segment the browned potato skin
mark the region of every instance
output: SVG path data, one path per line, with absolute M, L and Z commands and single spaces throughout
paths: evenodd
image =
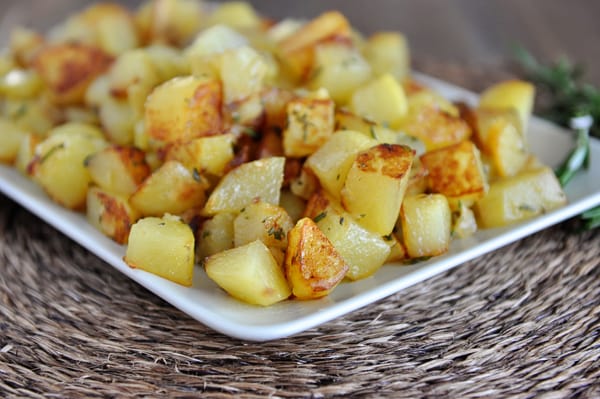
M 223 128 L 223 120 L 221 112 L 222 104 L 222 95 L 221 84 L 215 80 L 210 80 L 200 84 L 195 90 L 192 98 L 186 101 L 184 105 L 186 107 L 185 114 L 191 118 L 188 122 L 192 124 L 193 129 L 175 129 L 171 119 L 164 120 L 162 116 L 164 112 L 163 107 L 157 108 L 147 106 L 145 109 L 145 118 L 148 136 L 153 139 L 163 143 L 183 142 L 188 141 L 194 138 L 221 133 Z M 173 101 L 184 101 L 184 99 L 180 99 L 174 98 Z M 149 100 L 153 97 L 150 93 Z
M 285 259 L 285 268 L 288 281 L 292 287 L 292 291 L 296 298 L 305 300 L 318 298 L 328 295 L 339 283 L 344 277 L 349 267 L 331 243 L 311 218 L 301 218 L 288 235 L 288 246 Z
M 351 41 L 351 31 L 349 22 L 342 14 L 336 11 L 330 11 L 322 14 L 303 26 L 301 29 L 279 43 L 279 51 L 282 58 L 286 63 L 291 72 L 302 80 L 305 80 L 310 77 L 314 61 L 314 49 L 317 44 L 328 40 L 345 41 Z
M 420 139 L 425 143 L 427 150 L 434 150 L 458 143 L 470 138 L 472 134 L 472 130 L 467 123 L 459 117 L 454 117 L 447 113 L 433 107 L 426 106 L 415 110 L 410 110 L 401 125 L 401 130 L 412 136 Z
M 95 158 L 105 156 L 119 163 L 119 166 L 126 174 L 125 178 L 133 184 L 130 190 L 125 191 L 126 194 L 130 194 L 150 175 L 151 170 L 145 159 L 145 153 L 141 150 L 135 147 L 114 145 L 105 149 L 86 160 L 86 165 L 90 171 L 92 178 L 97 184 L 101 183 L 94 178 L 94 166 Z
M 95 47 L 77 43 L 66 43 L 48 46 L 40 50 L 33 63 L 35 69 L 40 75 L 52 94 L 52 98 L 55 103 L 61 105 L 79 104 L 83 102 L 85 91 L 93 79 L 105 71 L 113 61 L 111 57 L 100 49 Z
M 127 244 L 128 238 L 131 227 L 136 220 L 136 213 L 130 208 L 128 210 L 123 202 L 127 199 L 121 199 L 114 195 L 104 190 L 95 187 L 88 190 L 88 212 L 90 212 L 90 201 L 96 200 L 101 205 L 102 209 L 97 221 L 90 221 L 96 226 L 100 227 L 100 230 L 119 244 Z M 88 218 L 92 216 L 88 213 Z
M 431 191 L 444 194 L 448 197 L 459 197 L 473 199 L 477 199 L 483 197 L 487 190 L 487 184 L 478 158 L 478 151 L 476 147 L 472 142 L 467 140 L 458 144 L 433 151 L 427 152 L 420 157 L 421 161 L 428 172 L 428 185 Z

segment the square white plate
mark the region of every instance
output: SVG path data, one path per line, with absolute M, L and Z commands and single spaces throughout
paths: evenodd
M 311 328 L 364 306 L 465 262 L 578 214 L 600 203 L 600 140 L 591 140 L 591 167 L 585 172 L 580 173 L 571 181 L 566 189 L 569 205 L 523 223 L 509 227 L 479 231 L 472 237 L 453 241 L 448 254 L 409 266 L 395 264 L 385 265 L 372 277 L 356 282 L 342 282 L 330 296 L 319 300 L 307 301 L 290 300 L 265 308 L 248 305 L 231 298 L 208 279 L 202 268 L 196 267 L 193 287 L 186 288 L 140 270 L 131 269 L 122 260 L 126 248 L 113 242 L 94 229 L 86 220 L 84 216 L 64 209 L 52 202 L 40 188 L 10 167 L 0 165 L 0 190 L 10 197 L 137 282 L 207 326 L 230 336 L 248 340 L 263 341 L 285 337 Z M 566 156 L 573 142 L 573 135 L 550 123 L 534 118 L 530 124 L 529 140 L 532 151 L 546 163 L 554 167 Z M 418 79 L 447 97 L 472 103 L 477 100 L 474 94 L 432 78 L 417 74 Z

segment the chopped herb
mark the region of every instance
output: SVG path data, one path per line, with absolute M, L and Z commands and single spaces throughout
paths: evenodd
M 340 225 L 343 225 L 344 223 L 344 219 L 345 221 L 344 217 L 340 217 L 339 222 Z
M 167 224 L 165 222 L 161 222 L 160 221 L 159 226 L 164 226 Z
M 393 237 L 392 233 L 389 234 L 384 236 L 383 235 L 383 239 L 387 241 L 392 241 Z
M 83 162 L 83 165 L 86 167 L 88 167 L 90 163 L 91 159 L 92 159 L 94 154 L 89 154 L 91 155 L 86 156 Z
M 518 206 L 518 208 L 519 210 L 525 212 L 536 212 L 537 210 L 536 208 L 528 204 L 522 204 Z
M 405 263 L 411 265 L 426 261 L 432 258 L 430 257 L 432 256 L 421 256 L 423 257 L 418 257 L 407 260 Z
M 13 115 L 13 116 L 15 119 L 19 119 L 26 115 L 28 108 L 26 103 L 22 103 Z
M 336 181 L 339 181 L 341 177 L 340 173 L 339 175 L 338 173 L 336 176 Z
M 374 129 L 373 125 L 370 125 L 369 128 L 370 133 L 372 138 L 377 139 L 377 136 Z
M 60 143 L 53 147 L 47 152 L 42 157 L 40 160 L 40 164 L 43 163 L 56 152 L 59 150 L 64 148 L 65 147 L 64 143 Z
M 313 80 L 317 78 L 322 72 L 323 68 L 320 66 L 317 67 L 312 70 L 309 80 Z
M 272 226 L 267 232 L 269 236 L 273 236 L 275 239 L 280 241 L 285 237 L 285 233 L 283 229 L 284 228 Z
M 193 178 L 196 182 L 202 182 L 202 178 L 200 174 L 200 173 L 197 168 L 193 168 L 192 174 Z
M 210 230 L 205 230 L 204 232 L 203 230 L 202 237 L 202 238 L 206 238 L 210 236 L 211 234 Z
M 321 220 L 326 217 L 327 213 L 328 212 L 322 212 L 320 213 L 313 218 L 314 222 L 317 223 Z
M 254 140 L 256 140 L 260 138 L 260 135 L 258 131 L 250 127 L 245 127 L 243 131 L 243 133 L 250 137 Z

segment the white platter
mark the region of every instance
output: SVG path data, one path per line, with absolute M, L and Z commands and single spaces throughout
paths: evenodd
M 383 267 L 373 276 L 364 280 L 351 283 L 343 282 L 329 297 L 312 301 L 289 300 L 267 308 L 246 305 L 228 296 L 209 280 L 201 268 L 196 266 L 193 286 L 189 288 L 183 287 L 142 271 L 129 268 L 122 260 L 125 249 L 105 237 L 88 224 L 84 216 L 64 209 L 50 201 L 40 188 L 10 167 L 0 165 L 0 190 L 20 204 L 129 277 L 202 323 L 224 334 L 246 340 L 261 341 L 276 339 L 296 334 L 363 307 L 421 281 L 578 214 L 600 203 L 600 140 L 591 140 L 591 167 L 585 172 L 579 173 L 569 184 L 566 189 L 569 205 L 526 222 L 511 227 L 480 231 L 468 239 L 455 240 L 447 254 L 424 262 L 409 266 L 389 264 Z M 531 149 L 547 164 L 555 167 L 565 157 L 572 145 L 572 135 L 553 124 L 534 118 L 530 124 L 529 140 Z M 417 75 L 420 80 L 449 98 L 473 103 L 477 99 L 472 93 L 429 77 Z

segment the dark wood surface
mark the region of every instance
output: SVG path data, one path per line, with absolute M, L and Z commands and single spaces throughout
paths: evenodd
M 564 56 L 585 66 L 587 80 L 600 86 L 600 0 L 455 0 L 451 1 L 435 0 L 311 0 L 293 1 L 271 0 L 251 0 L 253 4 L 263 13 L 276 19 L 288 16 L 311 17 L 326 9 L 340 9 L 360 31 L 368 33 L 378 30 L 398 30 L 404 32 L 409 39 L 415 59 L 471 66 L 495 66 L 506 63 L 512 59 L 512 49 L 515 44 L 522 44 L 542 60 L 549 61 Z M 46 29 L 61 19 L 69 11 L 85 6 L 90 0 L 1 0 L 0 5 L 0 40 L 4 40 L 8 32 L 19 20 Z M 125 4 L 132 6 L 139 4 L 139 0 L 120 0 Z

